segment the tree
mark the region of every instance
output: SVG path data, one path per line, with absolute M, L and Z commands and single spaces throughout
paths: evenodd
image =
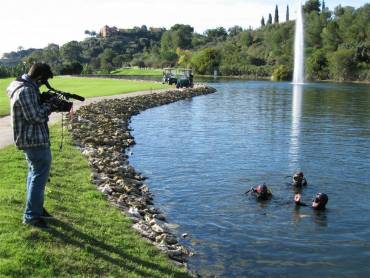
M 114 59 L 116 55 L 112 49 L 108 48 L 104 50 L 98 57 L 100 59 L 100 63 L 101 67 L 105 72 L 110 73 L 113 69 L 113 59 Z
M 314 80 L 323 80 L 328 79 L 328 62 L 326 56 L 326 51 L 322 49 L 315 49 L 309 56 L 306 60 L 305 62 L 306 66 L 306 75 L 307 73 L 309 79 Z
M 315 12 L 311 12 L 313 13 L 308 14 L 305 26 L 305 39 L 307 47 L 310 47 L 319 48 L 322 46 L 321 33 L 324 26 L 323 27 L 324 24 L 321 19 L 320 15 Z
M 268 25 L 272 24 L 272 16 L 270 12 L 269 14 L 267 24 Z
M 320 1 L 318 0 L 308 0 L 303 7 L 303 9 L 304 13 L 309 14 L 312 12 L 314 12 L 318 14 L 320 11 Z
M 252 45 L 253 41 L 253 39 L 252 32 L 248 30 L 249 31 L 242 31 L 244 32 L 240 33 L 239 40 L 241 45 L 244 46 L 248 46 L 248 47 Z
M 264 27 L 265 25 L 265 21 L 264 17 L 262 17 L 261 22 L 261 27 Z
M 328 23 L 326 27 L 322 29 L 321 35 L 323 47 L 326 51 L 331 52 L 336 51 L 338 47 L 338 46 L 341 42 L 340 38 L 338 34 L 338 27 L 337 22 L 333 21 Z
M 81 74 L 82 70 L 83 72 L 83 67 L 80 63 L 76 62 L 74 62 L 72 63 L 63 65 L 61 69 L 60 70 L 60 74 L 65 75 Z
M 161 44 L 160 51 L 160 55 L 164 62 L 168 64 L 174 65 L 175 64 L 177 59 L 177 55 L 175 51 L 176 49 L 172 37 L 172 32 L 170 31 L 166 31 L 162 36 L 160 46 Z
M 179 48 L 177 48 L 176 53 L 179 58 L 177 64 L 183 67 L 187 68 L 189 66 L 192 55 L 192 52 L 189 50 L 183 50 Z
M 291 70 L 290 70 L 284 65 L 279 65 L 279 66 L 275 68 L 272 74 L 271 80 L 272 79 L 274 81 L 280 81 L 287 80 L 291 80 L 292 74 Z
M 192 37 L 194 30 L 194 28 L 189 25 L 177 24 L 173 26 L 172 26 L 170 30 L 172 34 L 172 39 L 174 47 L 175 47 L 174 50 L 178 47 L 182 49 L 188 49 L 192 48 Z
M 228 30 L 229 37 L 230 36 L 232 37 L 237 35 L 240 34 L 243 30 L 243 28 L 239 26 L 235 25 L 237 26 L 230 27 Z
M 214 29 L 209 29 L 205 31 L 205 34 L 208 40 L 210 41 L 219 42 L 217 41 L 222 41 L 226 40 L 227 36 L 227 33 L 225 28 L 223 27 L 219 27 Z
M 92 74 L 93 72 L 90 66 L 88 65 L 90 64 L 85 64 L 83 65 L 83 69 L 81 73 L 82 74 Z
M 354 61 L 355 55 L 355 51 L 352 49 L 347 49 L 341 48 L 329 55 L 329 69 L 330 77 L 335 80 L 341 81 L 350 80 L 354 77 L 355 59 Z
M 60 48 L 60 52 L 62 59 L 68 63 L 78 62 L 82 62 L 82 49 L 78 42 L 76 41 L 72 41 L 65 44 Z
M 218 69 L 220 62 L 220 55 L 219 51 L 214 48 L 205 48 L 193 54 L 190 62 L 195 71 L 200 74 L 213 74 L 214 70 Z
M 53 69 L 53 70 L 58 72 L 59 71 L 62 64 L 62 61 L 60 53 L 60 49 L 58 45 L 56 44 L 50 44 L 45 48 L 43 49 L 42 54 L 43 59 L 42 59 L 44 62 L 49 64 Z
M 290 21 L 289 20 L 289 7 L 287 4 L 286 13 L 286 22 Z
M 279 22 L 279 15 L 278 8 L 277 4 L 275 8 L 274 19 L 274 24 L 278 24 Z

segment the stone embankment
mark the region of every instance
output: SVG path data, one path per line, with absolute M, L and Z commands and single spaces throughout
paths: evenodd
M 192 253 L 185 247 L 178 243 L 178 239 L 170 229 L 165 217 L 158 208 L 154 206 L 152 196 L 143 176 L 130 165 L 126 153 L 129 147 L 133 146 L 135 142 L 129 128 L 130 118 L 146 109 L 201 95 L 213 93 L 215 89 L 205 86 L 198 86 L 193 88 L 167 91 L 156 94 L 120 99 L 106 100 L 83 107 L 78 110 L 70 121 L 71 134 L 75 143 L 81 148 L 82 152 L 87 158 L 92 169 L 91 180 L 101 192 L 105 194 L 110 201 L 128 215 L 132 220 L 134 229 L 174 260 L 180 263 L 186 263 L 187 259 Z

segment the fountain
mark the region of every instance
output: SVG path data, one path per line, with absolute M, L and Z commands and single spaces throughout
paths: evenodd
M 300 0 L 299 3 L 296 21 L 295 30 L 294 52 L 294 66 L 293 83 L 296 84 L 303 84 L 304 82 L 304 35 L 303 24 L 302 5 Z
M 300 152 L 300 132 L 301 110 L 303 95 L 304 73 L 304 32 L 303 25 L 302 4 L 300 0 L 298 4 L 298 9 L 295 30 L 294 53 L 294 63 L 293 86 L 292 113 L 291 134 L 291 139 L 289 151 L 290 157 L 290 162 L 292 170 L 296 170 L 299 164 Z

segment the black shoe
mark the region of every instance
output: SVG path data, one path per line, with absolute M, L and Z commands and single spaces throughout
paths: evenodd
M 48 228 L 48 226 L 46 222 L 41 218 L 36 218 L 29 220 L 25 220 L 24 219 L 23 224 L 28 225 L 39 228 L 44 229 Z
M 50 214 L 49 214 L 45 208 L 43 208 L 43 212 L 41 216 L 41 218 L 46 219 L 51 219 L 54 217 Z

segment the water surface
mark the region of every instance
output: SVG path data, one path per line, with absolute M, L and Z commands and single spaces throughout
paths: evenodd
M 279 83 L 247 81 L 212 83 L 218 92 L 214 94 L 195 98 L 148 110 L 133 118 L 131 125 L 136 142 L 130 161 L 136 169 L 147 176 L 150 189 L 155 195 L 154 202 L 166 214 L 168 221 L 179 225 L 175 232 L 179 235 L 187 232 L 190 236 L 182 242 L 198 254 L 189 260 L 189 267 L 205 276 L 215 275 L 223 277 L 311 277 L 318 275 L 325 277 L 368 277 L 370 273 L 370 228 L 370 85 L 314 84 L 296 87 L 288 83 Z M 293 191 L 286 176 L 290 175 L 296 170 L 303 170 L 309 183 L 303 194 L 304 201 L 309 202 L 316 192 L 326 192 L 329 196 L 328 209 L 324 212 L 316 212 L 307 207 L 296 208 L 292 203 Z M 275 194 L 270 202 L 259 203 L 243 193 L 251 186 L 265 182 Z

